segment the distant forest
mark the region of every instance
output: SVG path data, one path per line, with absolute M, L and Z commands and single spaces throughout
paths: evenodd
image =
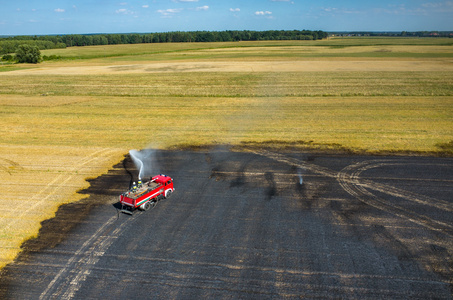
M 401 32 L 333 32 L 328 35 L 333 36 L 361 36 L 380 37 L 378 36 L 385 37 L 444 37 L 453 38 L 453 31 L 421 31 L 413 32 L 403 31 Z
M 6 37 L 0 38 L 0 55 L 6 54 L 15 53 L 19 45 L 27 44 L 32 46 L 36 46 L 41 50 L 63 48 L 77 46 L 112 45 L 123 44 L 156 43 L 187 42 L 219 42 L 242 41 L 277 40 L 319 40 L 327 37 L 328 33 L 321 31 L 299 30 L 272 30 L 268 31 L 221 31 L 217 32 L 213 31 L 179 32 L 150 33 L 144 34 L 133 33 L 127 34 L 88 34 L 82 35 L 78 34 L 66 35 L 21 36 Z

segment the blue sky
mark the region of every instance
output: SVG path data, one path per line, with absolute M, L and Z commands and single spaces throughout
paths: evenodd
M 227 1 L 211 0 L 122 0 L 115 1 L 101 0 L 16 0 L 3 2 L 0 7 L 0 35 L 19 35 L 62 34 L 152 32 L 207 30 L 211 31 L 232 30 L 286 30 L 299 29 L 334 31 L 415 31 L 430 30 L 446 31 L 453 30 L 453 0 L 403 0 L 399 1 L 379 0 L 319 0 L 315 1 L 297 0 L 231 0 Z

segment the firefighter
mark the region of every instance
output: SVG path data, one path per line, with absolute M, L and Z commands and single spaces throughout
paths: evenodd
M 142 182 L 140 178 L 138 181 L 138 188 L 141 188 L 142 184 Z
M 136 192 L 137 188 L 136 184 L 137 183 L 133 182 L 132 191 L 135 192 Z

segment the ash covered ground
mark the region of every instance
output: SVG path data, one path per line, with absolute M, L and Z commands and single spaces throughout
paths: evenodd
M 149 151 L 144 156 L 145 176 L 163 173 L 173 177 L 176 191 L 171 198 L 160 201 L 154 209 L 131 216 L 117 213 L 118 195 L 127 190 L 139 173 L 129 157 L 104 176 L 91 181 L 91 187 L 81 192 L 90 196 L 83 201 L 63 206 L 54 219 L 44 222 L 39 238 L 26 243 L 24 251 L 16 261 L 3 270 L 0 280 L 0 299 L 76 299 L 99 298 L 109 299 L 164 298 L 317 298 L 452 299 L 453 266 L 453 158 L 360 156 L 268 151 L 234 152 L 222 148 L 202 151 Z

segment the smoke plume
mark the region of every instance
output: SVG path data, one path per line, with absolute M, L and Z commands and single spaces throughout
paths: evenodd
M 298 170 L 299 184 L 302 185 L 303 183 L 302 171 L 303 170 L 299 169 Z

